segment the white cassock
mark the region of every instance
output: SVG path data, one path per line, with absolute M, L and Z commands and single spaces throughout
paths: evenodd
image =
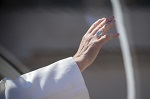
M 89 99 L 89 96 L 88 91 L 81 73 L 76 63 L 71 56 L 68 58 L 64 59 L 47 66 L 39 69 L 22 75 L 15 80 L 4 78 L 0 83 L 0 99 Z

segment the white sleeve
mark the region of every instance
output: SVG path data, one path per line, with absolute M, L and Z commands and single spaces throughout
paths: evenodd
M 5 98 L 3 99 L 89 99 L 89 96 L 88 91 L 81 73 L 76 63 L 71 56 L 68 58 L 64 59 L 54 63 L 50 65 L 31 72 L 25 74 L 19 77 L 15 80 L 13 80 L 5 78 L 5 90 L 4 95 L 5 93 Z

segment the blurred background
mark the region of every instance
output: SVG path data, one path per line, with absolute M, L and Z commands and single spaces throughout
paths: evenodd
M 72 56 L 76 53 L 82 37 L 86 32 L 93 22 L 100 18 L 112 16 L 113 14 L 112 6 L 110 0 L 1 0 L 0 3 L 0 79 L 7 77 L 14 79 L 20 75 L 39 68 L 43 67 L 61 59 Z M 149 0 L 119 0 L 121 1 L 126 29 L 131 49 L 134 67 L 136 87 L 137 99 L 150 99 L 150 44 L 150 2 Z M 114 39 L 103 46 L 101 51 L 92 66 L 85 70 L 83 74 L 91 99 L 126 99 L 127 97 L 126 79 L 124 65 L 120 46 L 119 39 Z M 117 33 L 115 26 L 108 33 Z

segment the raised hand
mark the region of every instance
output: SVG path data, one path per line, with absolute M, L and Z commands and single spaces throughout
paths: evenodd
M 96 58 L 103 44 L 114 38 L 118 37 L 119 35 L 119 33 L 110 34 L 106 34 L 107 31 L 114 25 L 115 21 L 114 16 L 107 18 L 103 18 L 98 20 L 93 24 L 92 25 L 83 37 L 80 44 L 79 48 L 77 52 L 73 57 L 76 62 L 78 65 L 80 70 L 82 71 L 92 64 Z

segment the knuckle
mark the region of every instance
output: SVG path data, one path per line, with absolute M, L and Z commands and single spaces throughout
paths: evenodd
M 102 24 L 99 24 L 98 28 L 101 28 L 102 26 Z
M 92 24 L 92 27 L 95 27 L 96 26 L 96 22 Z
M 104 35 L 104 38 L 108 38 L 109 36 L 108 35 Z
M 100 30 L 104 33 L 106 30 L 106 26 L 105 26 Z
M 97 32 L 100 28 L 98 26 L 96 29 L 95 27 L 95 32 Z
M 90 39 L 91 36 L 89 34 L 85 34 L 87 35 L 84 35 L 82 39 L 86 40 Z
M 93 27 L 96 27 L 96 23 L 95 24 L 94 22 Z
M 102 38 L 104 40 L 108 38 L 108 35 L 103 35 Z

